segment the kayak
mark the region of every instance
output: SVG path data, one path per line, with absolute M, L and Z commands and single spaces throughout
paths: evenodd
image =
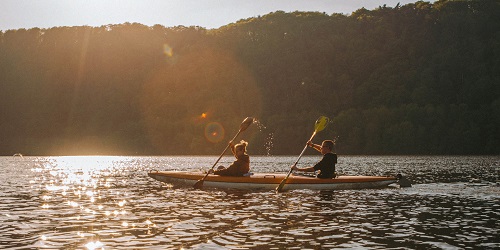
M 315 177 L 300 175 L 290 175 L 283 190 L 303 189 L 320 190 L 336 190 L 359 189 L 382 188 L 394 183 L 398 183 L 400 178 L 393 176 L 338 176 L 332 179 L 320 179 Z M 275 189 L 286 176 L 286 174 L 278 173 L 256 173 L 248 176 L 240 177 L 228 176 L 208 175 L 203 182 L 204 187 L 214 188 L 237 189 L 266 190 L 270 190 Z M 171 184 L 177 184 L 193 186 L 198 181 L 202 179 L 207 174 L 200 172 L 176 171 L 152 171 L 147 174 L 152 178 L 158 181 Z

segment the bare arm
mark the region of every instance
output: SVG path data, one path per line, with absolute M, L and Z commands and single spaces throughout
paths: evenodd
M 293 166 L 292 169 L 299 171 L 310 172 L 314 172 L 314 170 L 315 172 L 314 167 L 310 166 L 312 167 L 299 168 L 295 166 Z
M 318 151 L 319 152 L 321 152 L 321 145 L 315 144 L 310 141 L 308 141 L 307 144 L 308 146 Z

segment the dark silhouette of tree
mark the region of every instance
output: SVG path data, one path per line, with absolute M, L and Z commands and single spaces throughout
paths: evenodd
M 20 29 L 0 32 L 0 155 L 11 155 L 18 152 L 37 155 L 110 154 L 148 155 L 155 154 L 218 154 L 246 116 L 256 116 L 264 126 L 252 126 L 240 136 L 250 141 L 250 154 L 297 154 L 309 137 L 318 116 L 325 115 L 332 118 L 332 124 L 315 139 L 337 138 L 337 152 L 344 154 L 500 154 L 500 146 L 500 2 L 496 0 L 472 1 L 440 1 L 432 3 L 420 1 L 396 7 L 381 6 L 373 10 L 360 9 L 349 15 L 312 12 L 275 12 L 262 16 L 245 19 L 211 30 L 196 26 L 167 27 L 156 25 L 151 27 L 136 23 L 126 23 L 117 25 Z M 217 129 L 206 132 L 207 125 Z

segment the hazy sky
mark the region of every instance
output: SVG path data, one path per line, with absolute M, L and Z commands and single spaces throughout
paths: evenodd
M 180 25 L 189 26 L 194 25 L 209 28 L 215 28 L 247 18 L 266 14 L 279 10 L 287 12 L 300 11 L 315 11 L 324 12 L 328 14 L 339 13 L 349 14 L 362 7 L 371 10 L 385 4 L 390 7 L 394 7 L 398 2 L 402 5 L 418 0 L 401 0 L 0 0 L 0 30 L 5 30 L 24 28 L 28 29 L 33 27 L 46 28 L 61 26 L 80 26 L 84 25 L 97 26 L 130 22 L 135 22 L 150 26 L 158 24 L 168 27 Z

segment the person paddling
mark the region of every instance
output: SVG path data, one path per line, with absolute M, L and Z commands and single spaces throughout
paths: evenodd
M 231 165 L 227 168 L 220 166 L 215 171 L 211 169 L 209 172 L 216 175 L 227 176 L 243 176 L 249 172 L 250 168 L 250 160 L 248 155 L 246 149 L 248 142 L 241 140 L 238 144 L 234 145 L 230 141 L 230 147 L 232 152 L 236 159 Z
M 324 140 L 321 145 L 315 144 L 310 141 L 306 142 L 308 146 L 313 148 L 321 153 L 324 157 L 318 163 L 313 166 L 303 168 L 299 168 L 294 165 L 291 167 L 293 171 L 294 170 L 306 172 L 313 172 L 319 170 L 321 172 L 316 176 L 319 178 L 323 178 L 327 179 L 331 178 L 335 178 L 336 175 L 335 170 L 335 165 L 337 162 L 337 154 L 333 153 L 334 141 L 330 140 Z

